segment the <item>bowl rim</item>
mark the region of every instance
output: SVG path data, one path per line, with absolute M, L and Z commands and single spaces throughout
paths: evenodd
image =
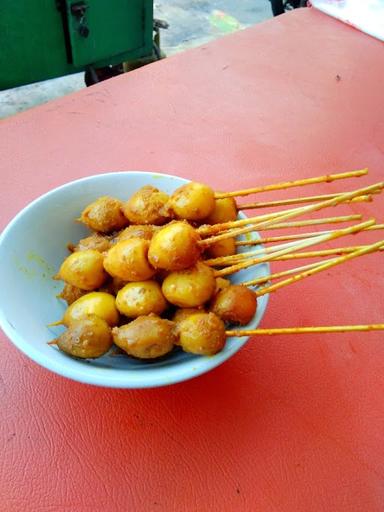
M 78 369 L 54 359 L 47 359 L 45 355 L 26 341 L 8 321 L 0 304 L 0 327 L 12 343 L 25 355 L 41 366 L 57 374 L 75 381 L 87 384 L 104 387 L 126 389 L 141 389 L 165 386 L 182 382 L 201 375 L 219 366 L 230 358 L 244 346 L 248 340 L 250 336 L 238 337 L 228 337 L 227 341 L 234 338 L 238 340 L 235 345 L 213 356 L 207 357 L 202 356 L 189 362 L 181 373 L 179 363 L 172 367 L 163 367 L 167 372 L 166 380 L 161 372 L 144 372 L 145 378 L 131 378 L 143 372 L 117 368 L 111 368 L 109 372 L 105 374 L 105 368 L 94 366 L 89 364 Z M 44 193 L 33 200 L 18 212 L 9 222 L 0 235 L 0 249 L 16 224 L 23 217 L 40 202 L 73 186 L 104 179 L 126 175 L 146 175 L 155 178 L 173 179 L 187 183 L 191 180 L 178 176 L 159 172 L 128 170 L 130 171 L 111 171 L 88 176 L 67 182 Z M 266 311 L 270 295 L 265 295 L 259 320 L 256 326 L 260 323 Z M 245 213 L 239 212 L 240 217 L 246 218 Z M 130 379 L 123 379 L 129 375 Z

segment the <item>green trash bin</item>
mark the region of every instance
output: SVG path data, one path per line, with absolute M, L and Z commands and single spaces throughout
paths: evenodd
M 150 57 L 153 53 L 153 0 L 0 0 L 0 90 L 78 72 L 113 66 L 125 62 Z

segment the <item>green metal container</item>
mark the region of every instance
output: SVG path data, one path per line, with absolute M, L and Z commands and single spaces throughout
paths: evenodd
M 150 56 L 153 50 L 153 0 L 0 0 L 0 90 L 90 69 L 103 67 Z

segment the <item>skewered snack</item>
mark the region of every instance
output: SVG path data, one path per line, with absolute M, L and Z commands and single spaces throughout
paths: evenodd
M 80 358 L 98 358 L 108 352 L 111 347 L 113 342 L 111 329 L 105 320 L 95 315 L 90 315 L 84 318 L 78 319 L 72 322 L 66 331 L 64 331 L 55 341 L 50 344 L 57 344 L 60 350 L 72 356 Z
M 255 293 L 244 285 L 230 285 L 219 292 L 215 297 L 211 306 L 211 311 L 221 318 L 225 322 L 233 324 L 246 325 L 250 322 L 256 312 L 257 304 L 257 298 Z
M 127 226 L 128 222 L 122 211 L 122 202 L 117 199 L 108 196 L 104 196 L 99 198 L 84 209 L 79 219 L 78 220 L 93 230 L 102 233 L 109 233 Z
M 154 187 L 150 185 L 146 185 L 141 188 L 131 196 L 129 200 L 124 203 L 122 210 L 126 218 L 133 224 L 144 224 L 160 225 L 165 223 L 169 217 L 165 208 L 164 208 L 169 199 L 168 195 Z
M 162 291 L 165 297 L 170 303 L 180 307 L 192 308 L 193 307 L 201 306 L 211 298 L 216 288 L 216 284 L 213 270 L 202 262 L 198 262 L 192 267 L 185 270 L 171 272 L 164 280 L 162 286 Z
M 118 310 L 128 318 L 134 318 L 152 313 L 160 315 L 164 312 L 167 307 L 167 303 L 161 290 L 160 286 L 156 281 L 148 280 L 149 281 L 127 283 L 124 287 L 119 290 L 116 296 L 116 306 Z
M 367 170 L 356 171 L 269 185 L 241 191 L 216 193 L 207 185 L 192 182 L 179 188 L 170 196 L 152 186 L 144 186 L 125 202 L 105 196 L 98 199 L 84 209 L 80 220 L 95 232 L 71 247 L 72 253 L 64 260 L 57 277 L 66 283 L 59 297 L 67 301 L 68 307 L 62 320 L 51 325 L 65 325 L 68 329 L 52 343 L 74 357 L 87 358 L 99 357 L 109 350 L 112 341 L 128 355 L 142 359 L 154 359 L 170 353 L 176 344 L 188 353 L 211 356 L 223 349 L 227 336 L 234 336 L 299 332 L 322 332 L 363 331 L 384 329 L 384 325 L 293 328 L 269 330 L 256 329 L 224 330 L 235 325 L 247 326 L 257 311 L 257 298 L 356 257 L 384 249 L 384 240 L 372 244 L 303 252 L 305 248 L 362 231 L 376 230 L 384 227 L 372 219 L 341 229 L 303 234 L 293 234 L 250 241 L 235 239 L 239 235 L 257 230 L 282 229 L 341 222 L 361 221 L 362 215 L 356 214 L 316 219 L 292 220 L 298 217 L 349 202 L 372 201 L 372 194 L 379 194 L 384 187 L 382 182 L 348 192 L 249 204 L 245 206 L 251 208 L 309 203 L 308 205 L 237 220 L 237 205 L 233 197 L 365 175 Z M 337 255 L 331 259 L 250 279 L 239 284 L 233 284 L 223 277 L 264 262 L 323 256 Z M 237 253 L 238 246 L 286 241 L 285 243 Z M 286 276 L 291 277 L 271 283 Z
M 119 242 L 110 249 L 106 255 L 104 261 L 104 268 L 111 276 L 119 278 L 126 281 L 141 281 L 149 279 L 154 276 L 155 272 L 148 261 L 147 255 L 150 243 L 146 240 L 137 238 L 132 238 Z
M 153 359 L 163 356 L 172 350 L 176 340 L 175 325 L 173 322 L 159 317 L 156 315 L 152 314 L 147 316 L 140 316 L 128 324 L 119 327 L 115 327 L 112 331 L 114 343 L 129 355 L 135 357 L 143 359 Z
M 107 280 L 107 274 L 104 269 L 103 264 L 104 259 L 99 251 L 92 249 L 82 251 L 74 252 L 67 257 L 62 264 L 56 278 L 61 279 L 70 284 L 81 289 L 90 291 L 98 288 Z

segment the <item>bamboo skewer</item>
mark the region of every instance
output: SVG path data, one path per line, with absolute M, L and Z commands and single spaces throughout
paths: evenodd
M 331 223 L 336 223 L 347 222 L 355 220 L 362 220 L 362 214 L 353 214 L 355 215 L 345 216 L 332 217 L 324 219 L 312 219 L 301 221 L 296 221 L 295 227 L 298 227 Z M 201 241 L 200 244 L 204 246 L 212 243 L 229 238 L 232 238 L 255 231 L 255 225 L 247 226 L 242 228 L 238 228 L 226 231 L 218 235 L 215 235 Z M 292 223 L 281 223 L 277 229 L 289 228 L 292 227 Z M 269 226 L 265 230 L 275 229 L 274 227 Z M 264 228 L 259 228 L 258 227 L 259 231 L 264 231 Z M 254 243 L 258 243 L 255 239 Z M 207 239 L 208 243 L 204 241 Z
M 257 239 L 236 241 L 235 244 L 237 246 L 251 246 L 269 243 L 276 242 L 286 241 L 297 240 L 308 238 L 314 236 L 318 236 L 322 234 L 326 234 L 331 232 L 331 230 L 325 230 L 327 231 L 322 231 L 302 233 L 290 235 L 284 235 L 272 237 L 268 237 Z M 361 231 L 371 231 L 375 230 L 384 229 L 384 224 L 377 224 L 367 228 Z
M 253 224 L 254 230 L 266 228 L 281 221 L 296 217 L 302 214 L 317 211 L 327 207 L 335 206 L 348 200 L 358 196 L 370 193 L 374 190 L 381 189 L 384 187 L 384 182 L 379 182 L 379 183 L 350 192 L 348 192 L 332 199 L 295 209 L 288 212 L 283 212 L 276 217 L 259 222 L 255 218 L 243 219 L 239 221 L 235 221 L 226 223 L 213 225 L 213 232 L 216 232 L 222 229 L 229 229 L 244 224 L 244 220 L 250 223 L 257 222 Z M 200 241 L 201 246 L 212 244 L 225 234 L 221 235 L 216 235 Z M 226 239 L 232 235 L 226 235 Z
M 293 268 L 283 271 L 263 276 L 247 281 L 241 282 L 242 285 L 249 287 L 255 286 L 283 277 L 297 273 L 314 268 L 322 263 L 317 262 L 309 264 L 302 266 Z
M 366 227 L 375 223 L 376 220 L 372 219 L 367 221 L 332 233 L 328 235 L 323 235 L 305 240 L 297 244 L 293 248 L 292 246 L 257 258 L 249 258 L 245 261 L 230 266 L 220 270 L 215 270 L 215 277 L 223 276 L 231 274 L 254 265 L 273 260 L 275 258 L 299 249 L 307 247 L 330 240 L 336 239 L 343 236 L 357 232 Z
M 368 169 L 363 169 L 361 170 L 351 171 L 349 172 L 332 174 L 316 177 L 298 180 L 279 183 L 262 186 L 230 192 L 216 193 L 214 197 L 219 198 L 242 196 L 250 195 L 250 194 L 263 192 L 276 190 L 280 190 L 294 187 L 298 187 L 313 184 L 322 183 L 326 182 L 327 183 L 335 181 L 335 180 L 344 179 L 355 177 L 360 177 L 368 173 Z
M 352 332 L 366 332 L 384 330 L 384 323 L 380 324 L 356 325 L 332 326 L 304 327 L 276 328 L 267 329 L 233 330 L 227 330 L 226 335 L 230 337 L 233 336 L 240 337 L 244 336 L 263 335 L 295 334 L 331 333 Z
M 256 292 L 257 296 L 261 296 L 275 291 L 283 287 L 330 268 L 345 262 L 356 257 L 375 252 L 384 246 L 384 239 L 376 243 L 355 251 L 351 253 L 334 259 L 323 263 L 312 269 L 297 274 L 292 277 L 269 286 L 261 289 Z
M 331 199 L 336 197 L 341 194 L 328 194 L 313 196 L 293 198 L 266 202 L 260 202 L 246 203 L 237 205 L 237 210 L 255 209 L 272 207 L 285 206 L 297 204 L 301 204 L 322 201 L 327 199 Z M 372 195 L 363 195 L 346 202 L 372 202 L 373 200 Z
M 361 220 L 362 216 L 361 214 L 352 214 L 354 215 L 338 216 L 325 218 L 313 219 L 307 219 L 299 221 L 295 221 L 280 223 L 273 224 L 264 229 L 262 227 L 259 231 L 267 230 L 271 230 L 302 227 L 316 225 L 331 224 L 343 222 L 348 222 L 356 220 Z
M 274 258 L 274 261 L 284 261 L 296 259 L 311 258 L 323 257 L 333 255 L 339 256 L 353 252 L 368 246 L 366 245 L 362 245 L 358 246 L 351 246 L 303 252 L 296 252 L 283 255 Z M 260 249 L 256 251 L 252 251 L 243 253 L 239 253 L 234 255 L 221 257 L 209 260 L 205 260 L 205 263 L 210 266 L 226 266 L 241 262 L 252 256 L 256 256 L 259 254 L 270 254 L 274 252 L 274 249 L 279 249 L 284 247 L 284 245 L 279 246 L 275 246 L 264 249 Z

